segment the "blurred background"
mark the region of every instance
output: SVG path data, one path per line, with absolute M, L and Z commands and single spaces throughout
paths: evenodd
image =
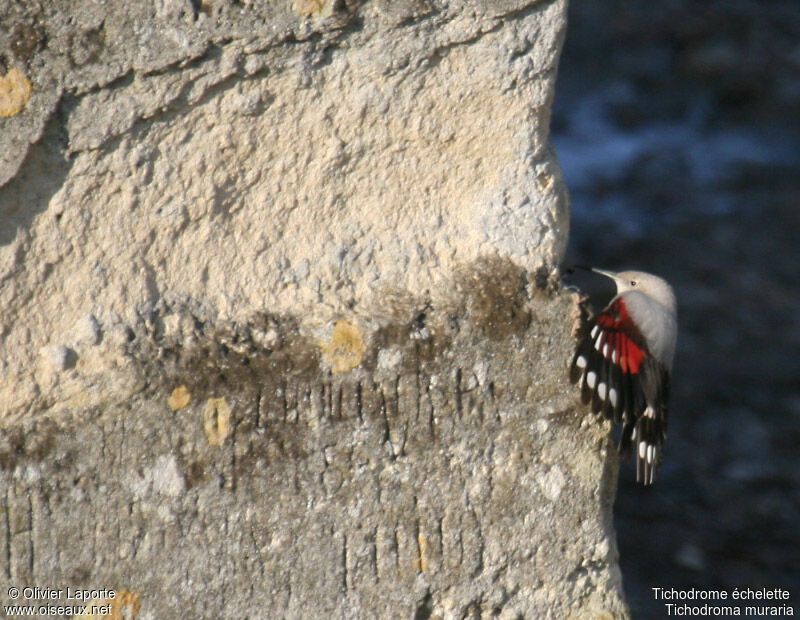
M 713 0 L 709 1 L 571 0 L 569 29 L 560 66 L 552 127 L 553 138 L 572 198 L 572 232 L 566 264 L 583 263 L 614 269 L 633 268 L 655 272 L 672 282 L 679 300 L 680 326 L 669 434 L 659 478 L 653 489 L 637 487 L 631 462 L 622 467 L 615 513 L 624 583 L 635 619 L 665 617 L 664 601 L 655 601 L 651 587 L 698 588 L 781 587 L 790 589 L 795 613 L 800 613 L 800 1 Z M 591 294 L 596 311 L 612 297 L 614 284 L 592 274 L 576 274 L 571 281 Z

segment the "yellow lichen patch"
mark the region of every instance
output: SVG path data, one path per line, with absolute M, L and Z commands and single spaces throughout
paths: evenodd
M 174 411 L 176 411 L 185 407 L 191 402 L 191 394 L 185 385 L 181 385 L 173 390 L 167 402 L 170 408 Z
M 24 109 L 31 95 L 31 85 L 27 78 L 16 68 L 11 68 L 6 74 L 0 77 L 0 117 L 8 117 L 16 115 Z
M 116 592 L 114 598 L 92 599 L 86 606 L 84 614 L 73 615 L 73 620 L 134 620 L 140 611 L 141 606 L 139 594 L 124 590 Z
M 361 363 L 366 347 L 362 334 L 357 325 L 344 321 L 335 321 L 330 341 L 319 345 L 325 362 L 334 374 L 348 371 L 356 367 Z
M 122 620 L 122 619 L 131 620 L 136 617 L 141 607 L 140 598 L 139 594 L 123 590 L 117 594 L 112 603 L 112 618 Z
M 325 8 L 326 0 L 294 0 L 293 3 L 295 12 L 302 17 L 320 16 Z
M 542 194 L 546 194 L 550 192 L 555 184 L 555 179 L 552 175 L 544 173 L 540 173 L 536 179 L 537 187 Z
M 429 547 L 426 537 L 420 533 L 418 536 L 419 557 L 415 567 L 420 572 L 427 572 L 429 567 L 428 551 Z
M 206 404 L 204 411 L 204 430 L 210 445 L 217 447 L 223 445 L 231 430 L 231 408 L 224 398 L 210 398 Z

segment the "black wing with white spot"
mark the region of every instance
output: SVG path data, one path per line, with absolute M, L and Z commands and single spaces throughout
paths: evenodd
M 571 365 L 570 379 L 580 385 L 582 401 L 591 405 L 593 413 L 600 413 L 623 426 L 619 446 L 620 452 L 626 452 L 633 446 L 636 452 L 637 466 L 637 481 L 652 485 L 661 457 L 661 447 L 666 436 L 669 377 L 665 368 L 649 354 L 645 341 L 630 317 L 623 298 L 618 297 L 589 323 L 588 331 L 579 343 Z

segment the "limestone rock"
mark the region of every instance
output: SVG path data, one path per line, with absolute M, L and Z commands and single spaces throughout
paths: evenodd
M 140 617 L 177 617 L 189 608 L 206 617 L 262 616 L 268 610 L 291 617 L 556 617 L 625 613 L 610 515 L 616 471 L 604 425 L 585 417 L 563 375 L 571 349 L 573 298 L 559 289 L 554 273 L 567 242 L 569 204 L 547 133 L 557 62 L 565 25 L 564 1 L 333 1 L 163 0 L 155 3 L 71 2 L 0 4 L 0 58 L 30 83 L 29 100 L 0 124 L 0 480 L 7 492 L 0 500 L 0 572 L 3 581 L 117 588 Z
M 414 2 L 343 4 L 328 18 L 300 19 L 289 3 L 186 2 L 138 3 L 83 4 L 65 24 L 55 3 L 11 9 L 6 44 L 17 51 L 21 37 L 33 37 L 22 54 L 35 89 L 28 110 L 2 123 L 7 156 L 0 179 L 19 173 L 0 190 L 0 271 L 4 361 L 1 394 L 39 391 L 38 403 L 63 401 L 87 385 L 60 383 L 52 395 L 41 389 L 26 355 L 69 336 L 77 323 L 90 314 L 101 332 L 146 333 L 153 312 L 172 321 L 175 307 L 201 309 L 215 320 L 247 321 L 256 311 L 299 316 L 307 329 L 325 329 L 331 320 L 349 316 L 373 316 L 393 294 L 446 296 L 448 273 L 481 256 L 499 254 L 532 271 L 550 269 L 564 252 L 568 220 L 564 188 L 548 140 L 549 110 L 564 23 L 562 2 L 433 4 Z M 81 363 L 82 376 L 105 382 L 124 363 L 118 343 L 111 337 Z M 59 109 L 41 102 L 55 92 Z

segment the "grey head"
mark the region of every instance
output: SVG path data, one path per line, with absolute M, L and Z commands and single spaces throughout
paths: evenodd
M 638 271 L 628 271 L 614 272 L 593 268 L 592 271 L 610 278 L 615 282 L 618 295 L 631 291 L 641 292 L 664 306 L 672 315 L 677 313 L 676 297 L 671 287 L 664 279 L 649 273 Z

